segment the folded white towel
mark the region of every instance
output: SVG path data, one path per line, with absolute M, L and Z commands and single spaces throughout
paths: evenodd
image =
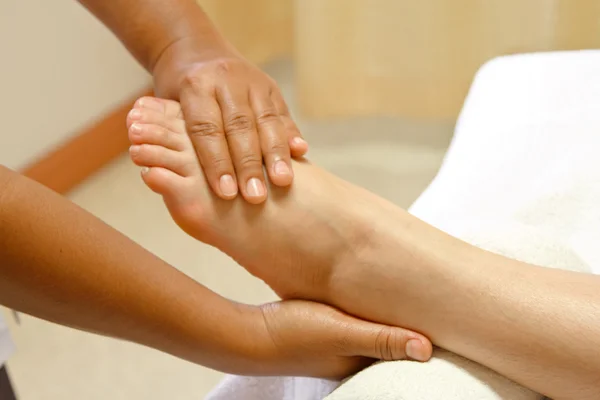
M 600 268 L 600 255 L 595 246 L 588 246 L 589 240 L 600 236 L 598 225 L 600 218 L 600 158 L 598 152 L 600 135 L 600 50 L 575 52 L 541 53 L 505 57 L 491 61 L 480 70 L 473 84 L 458 122 L 454 138 L 438 176 L 410 209 L 412 213 L 435 226 L 452 234 L 461 227 L 461 219 L 491 218 L 509 221 L 519 221 L 554 233 L 573 246 L 590 265 Z
M 511 257 L 546 266 L 586 271 L 591 266 L 600 274 L 600 250 L 597 245 L 600 237 L 600 145 L 600 51 L 544 53 L 503 57 L 486 64 L 477 75 L 456 128 L 455 137 L 438 176 L 412 207 L 411 212 L 434 226 L 474 244 Z M 382 363 L 365 370 L 350 379 L 329 396 L 329 400 L 372 399 L 384 400 L 517 399 L 537 399 L 542 397 L 517 385 L 486 368 L 445 351 L 437 350 L 432 362 L 424 364 L 405 362 Z M 317 400 L 334 387 L 330 382 L 303 378 L 256 378 L 228 377 L 222 386 L 214 391 L 209 399 Z

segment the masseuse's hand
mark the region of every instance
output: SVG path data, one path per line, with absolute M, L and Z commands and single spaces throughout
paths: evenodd
M 180 41 L 168 48 L 160 58 L 154 69 L 155 86 L 158 96 L 180 100 L 187 128 L 209 183 L 216 194 L 223 199 L 233 199 L 240 192 L 247 201 L 255 204 L 263 202 L 267 196 L 263 166 L 263 160 L 271 182 L 279 187 L 292 184 L 293 176 L 290 156 L 297 157 L 304 155 L 308 147 L 290 116 L 287 106 L 277 85 L 272 79 L 225 44 L 196 50 L 192 44 Z
M 268 368 L 272 368 L 270 372 L 279 374 L 311 376 L 335 379 L 341 379 L 367 366 L 376 360 L 389 360 L 412 359 L 424 362 L 431 357 L 432 345 L 424 336 L 401 328 L 389 327 L 357 319 L 328 306 L 317 303 L 295 300 L 265 304 L 261 309 L 264 318 L 265 326 L 272 344 L 262 364 Z

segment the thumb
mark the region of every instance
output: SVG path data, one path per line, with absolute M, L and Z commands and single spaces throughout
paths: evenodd
M 339 340 L 344 349 L 348 351 L 350 356 L 362 356 L 386 361 L 410 359 L 417 361 L 425 361 L 429 360 L 432 354 L 432 345 L 430 341 L 422 335 L 406 329 L 382 325 L 361 320 L 353 319 L 353 321 L 349 321 L 347 327 Z

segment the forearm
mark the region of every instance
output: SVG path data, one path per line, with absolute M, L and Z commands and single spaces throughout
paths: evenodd
M 182 41 L 190 41 L 186 45 L 194 48 L 194 52 L 204 50 L 209 52 L 216 48 L 221 48 L 229 46 L 197 3 L 193 0 L 78 0 L 83 5 L 107 26 L 112 30 L 134 56 L 151 74 L 159 58 L 172 44 Z
M 600 359 L 594 355 L 600 347 L 600 277 L 587 274 L 538 267 L 508 259 L 467 245 L 417 221 L 400 238 L 404 243 L 396 253 L 405 265 L 381 271 L 379 291 L 385 294 L 380 304 L 393 304 L 394 323 L 420 331 L 429 336 L 435 344 L 485 365 L 522 384 L 556 399 L 594 399 L 600 397 Z
M 257 365 L 251 365 L 252 352 L 260 347 L 255 343 L 249 344 L 246 338 L 255 336 L 252 331 L 240 332 L 254 327 L 254 309 L 232 303 L 206 289 L 75 205 L 38 184 L 0 166 L 0 303 L 43 319 L 84 330 L 140 343 L 213 368 L 233 372 L 247 372 Z

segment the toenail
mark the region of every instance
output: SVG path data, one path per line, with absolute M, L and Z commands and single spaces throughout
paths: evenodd
M 278 160 L 274 165 L 274 171 L 275 175 L 283 176 L 286 175 L 290 175 L 290 169 L 285 161 L 281 160 Z
M 139 134 L 142 132 L 142 127 L 138 124 L 135 123 L 131 125 L 130 129 L 132 133 Z
M 142 114 L 140 110 L 134 108 L 130 111 L 129 116 L 131 119 L 135 119 L 136 120 L 141 118 Z
M 255 178 L 251 178 L 247 183 L 247 191 L 249 196 L 254 197 L 263 197 L 265 194 L 265 188 L 263 184 L 259 179 Z
M 163 111 L 164 107 L 163 103 L 153 98 L 151 98 L 145 97 L 145 98 L 138 99 L 137 104 L 139 107 L 152 109 L 159 111 Z
M 237 186 L 231 175 L 226 174 L 226 175 L 221 176 L 219 183 L 222 194 L 228 197 L 235 196 L 237 193 Z

